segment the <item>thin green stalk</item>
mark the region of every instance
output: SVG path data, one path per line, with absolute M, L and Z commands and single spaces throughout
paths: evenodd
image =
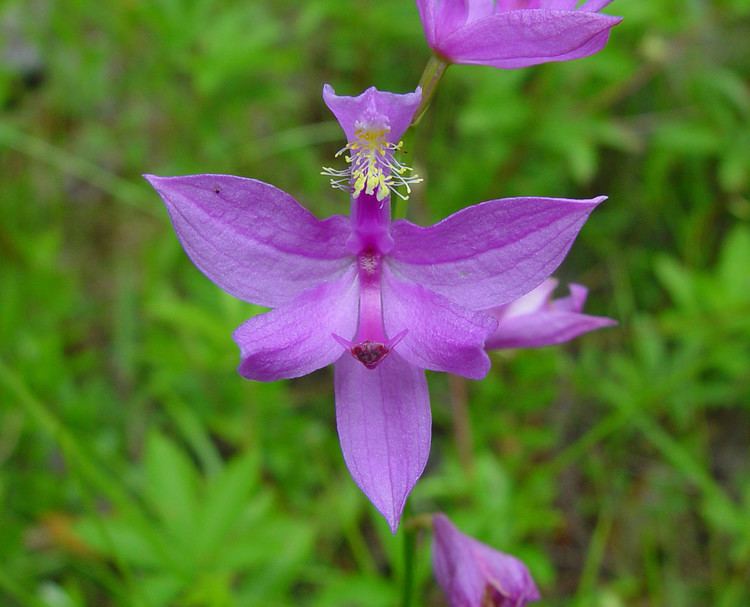
M 450 64 L 433 55 L 429 60 L 422 74 L 419 84 L 422 90 L 422 95 L 420 104 L 417 109 L 412 120 L 411 127 L 417 126 L 429 107 L 444 73 Z
M 402 600 L 401 607 L 411 607 L 413 603 L 414 589 L 414 574 L 416 551 L 416 542 L 418 529 L 407 524 L 406 520 L 409 516 L 411 511 L 407 500 L 407 505 L 405 506 L 402 526 L 403 560 Z
M 429 107 L 444 73 L 449 64 L 434 56 L 431 56 L 426 65 L 420 79 L 419 86 L 422 91 L 420 103 L 416 110 L 408 131 L 404 136 L 404 140 L 414 141 L 414 131 L 423 116 Z M 408 200 L 396 199 L 392 201 L 392 210 L 394 219 L 405 218 L 407 213 Z M 409 143 L 405 148 L 409 149 L 412 147 Z

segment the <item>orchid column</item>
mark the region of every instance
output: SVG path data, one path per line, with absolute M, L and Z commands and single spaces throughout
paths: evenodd
M 395 530 L 409 492 L 426 465 L 430 447 L 431 419 L 428 390 L 424 371 L 404 361 L 395 348 L 408 332 L 407 326 L 385 328 L 383 310 L 384 258 L 395 246 L 391 233 L 391 194 L 399 186 L 407 187 L 418 179 L 393 157 L 400 146 L 399 139 L 408 126 L 421 97 L 420 91 L 404 95 L 380 92 L 372 88 L 356 98 L 337 96 L 327 84 L 322 96 L 342 126 L 348 142 L 338 155 L 344 154 L 349 167 L 341 172 L 326 167 L 323 173 L 332 176 L 332 186 L 351 192 L 351 235 L 347 244 L 355 256 L 359 289 L 359 311 L 357 331 L 353 339 L 337 335 L 333 336 L 348 352 L 334 364 L 337 427 L 345 461 L 356 482 Z

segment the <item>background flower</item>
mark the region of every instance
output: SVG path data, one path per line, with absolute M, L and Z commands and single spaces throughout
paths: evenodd
M 496 550 L 460 532 L 444 514 L 437 514 L 432 517 L 434 535 L 432 553 L 434 574 L 447 597 L 451 607 L 522 607 L 541 598 L 538 590 L 527 568 L 521 561 L 514 557 Z
M 519 68 L 552 61 L 565 61 L 589 56 L 601 50 L 607 42 L 611 28 L 620 22 L 621 18 L 598 14 L 599 10 L 612 0 L 589 0 L 577 8 L 578 0 L 459 0 L 416 0 L 428 44 L 439 57 L 449 63 L 487 65 L 499 68 Z
M 514 348 L 529 348 L 563 343 L 590 331 L 618 324 L 613 319 L 582 314 L 587 295 L 587 289 L 581 285 L 573 284 L 569 285 L 570 295 L 564 298 L 552 299 L 552 294 L 559 282 L 554 279 L 548 279 L 535 289 L 522 297 L 507 304 L 493 308 L 489 311 L 499 322 L 496 330 L 487 340 L 486 345 L 488 349 Z

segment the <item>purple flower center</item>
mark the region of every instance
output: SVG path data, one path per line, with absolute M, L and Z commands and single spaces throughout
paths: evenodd
M 381 285 L 382 255 L 373 248 L 367 247 L 357 257 L 357 265 L 360 291 L 359 300 L 359 321 L 356 337 L 351 341 L 334 334 L 333 337 L 356 359 L 369 369 L 375 369 L 378 365 L 406 335 L 407 331 L 403 330 L 392 338 L 387 338 L 383 322 Z

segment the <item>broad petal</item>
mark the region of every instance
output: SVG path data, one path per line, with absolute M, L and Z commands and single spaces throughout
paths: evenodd
M 439 43 L 439 52 L 455 63 L 486 65 L 507 69 L 524 67 L 547 62 L 568 60 L 585 57 L 601 50 L 608 40 L 609 32 L 622 19 L 592 12 L 534 9 L 502 12 L 480 19 L 461 28 Z
M 234 296 L 261 305 L 274 307 L 287 303 L 304 291 L 323 281 L 335 279 L 351 265 L 352 257 L 345 245 L 351 231 L 348 219 L 342 216 L 335 216 L 323 221 L 317 219 L 286 193 L 268 184 L 256 180 L 226 175 L 206 174 L 176 177 L 144 176 L 163 198 L 176 232 L 185 250 L 194 263 L 209 279 Z
M 490 201 L 463 209 L 431 227 L 424 228 L 402 220 L 394 223 L 392 229 L 395 245 L 389 256 L 390 266 L 402 276 L 444 296 L 465 307 L 476 310 L 488 309 L 515 299 L 534 289 L 559 266 L 591 211 L 607 197 L 599 197 L 589 200 L 542 198 L 513 198 Z
M 497 322 L 492 316 L 464 308 L 440 295 L 412 282 L 400 280 L 385 266 L 382 290 L 384 324 L 389 335 L 395 335 L 406 329 L 406 334 L 397 347 L 397 351 L 410 363 L 420 368 L 453 373 L 474 379 L 482 379 L 490 369 L 490 361 L 484 349 L 484 341 L 496 328 Z
M 325 84 L 323 90 L 323 99 L 340 124 L 350 142 L 355 139 L 356 123 L 366 116 L 374 114 L 386 119 L 390 128 L 387 138 L 392 143 L 397 143 L 408 127 L 421 99 L 421 88 L 417 88 L 413 93 L 401 94 L 379 91 L 374 87 L 370 87 L 358 96 L 338 96 L 329 84 Z
M 349 355 L 342 356 L 335 364 L 335 384 L 337 427 L 343 455 L 347 466 L 356 483 L 388 522 L 393 532 L 397 529 L 406 499 L 423 471 L 429 455 L 431 424 L 428 389 L 424 372 L 405 361 L 394 350 L 373 370 L 369 370 Z
M 286 305 L 249 319 L 234 332 L 233 337 L 241 350 L 241 363 L 237 371 L 246 378 L 261 381 L 271 381 L 302 376 L 332 363 L 343 354 L 342 346 L 331 336 L 335 334 L 348 338 L 353 337 L 357 327 L 358 289 L 355 269 L 351 270 L 334 281 L 317 285 Z

